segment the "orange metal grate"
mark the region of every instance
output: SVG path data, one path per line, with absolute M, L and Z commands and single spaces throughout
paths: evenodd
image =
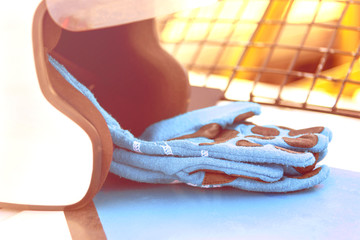
M 319 111 L 360 118 L 360 64 L 359 60 L 360 42 L 360 1 L 344 1 L 256 0 L 223 0 L 214 5 L 176 14 L 159 21 L 160 40 L 165 48 L 189 70 L 191 85 L 222 89 L 224 99 L 253 101 L 261 103 Z

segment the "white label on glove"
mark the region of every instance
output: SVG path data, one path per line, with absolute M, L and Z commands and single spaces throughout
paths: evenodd
M 209 155 L 207 150 L 201 150 L 201 156 L 204 157 L 208 157 Z
M 137 152 L 141 153 L 140 146 L 141 145 L 140 142 L 136 141 L 134 141 L 133 144 L 133 149 L 136 153 Z
M 171 147 L 166 143 L 165 142 L 165 146 L 161 146 L 163 149 L 165 154 L 168 155 L 173 155 L 173 153 Z

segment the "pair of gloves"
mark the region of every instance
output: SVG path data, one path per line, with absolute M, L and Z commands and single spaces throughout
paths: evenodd
M 229 186 L 249 191 L 266 192 L 288 192 L 301 190 L 313 187 L 327 178 L 330 169 L 326 166 L 316 166 L 327 154 L 327 147 L 332 137 L 331 131 L 324 127 L 316 127 L 298 130 L 277 126 L 258 126 L 248 121 L 250 117 L 260 114 L 260 106 L 254 103 L 246 102 L 236 102 L 221 106 L 217 106 L 201 109 L 158 122 L 148 127 L 140 137 L 136 138 L 128 131 L 121 128 L 117 121 L 100 106 L 91 92 L 74 78 L 66 69 L 49 55 L 49 60 L 62 76 L 87 97 L 97 107 L 104 117 L 108 125 L 115 147 L 110 171 L 122 177 L 140 182 L 155 183 L 183 183 L 194 186 L 207 188 Z

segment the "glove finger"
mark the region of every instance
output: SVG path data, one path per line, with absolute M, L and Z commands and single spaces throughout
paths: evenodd
M 205 137 L 200 137 L 189 139 L 183 139 L 168 141 L 159 141 L 155 142 L 145 141 L 135 138 L 127 131 L 117 131 L 117 136 L 115 133 L 114 142 L 115 145 L 133 152 L 141 153 L 147 155 L 165 155 L 181 157 L 199 157 L 206 156 L 211 158 L 228 160 L 238 162 L 261 163 L 271 163 L 294 166 L 297 167 L 305 167 L 313 164 L 315 161 L 313 154 L 305 152 L 293 151 L 280 147 L 269 144 L 263 145 L 254 142 L 249 139 L 243 139 L 240 137 L 235 137 L 240 133 L 235 130 L 226 129 L 216 139 L 209 139 Z
M 308 173 L 301 176 L 292 176 L 294 177 L 285 176 L 279 181 L 272 183 L 266 183 L 250 179 L 238 178 L 231 182 L 221 186 L 230 186 L 241 189 L 249 191 L 264 192 L 291 192 L 303 190 L 311 188 L 317 185 L 323 181 L 328 177 L 330 171 L 327 166 L 323 165 L 323 166 L 319 167 Z
M 207 182 L 209 185 L 212 178 L 211 176 L 220 176 L 216 181 L 221 182 L 221 176 L 225 176 L 225 179 L 230 178 L 237 178 L 239 177 L 253 179 L 260 181 L 267 182 L 274 182 L 280 180 L 283 175 L 283 169 L 281 166 L 273 164 L 259 165 L 250 164 L 244 163 L 237 163 L 236 168 L 222 167 L 217 166 L 205 165 L 194 166 L 183 170 L 190 175 L 199 172 L 204 172 L 204 177 L 203 182 Z
M 184 140 L 178 140 L 170 141 L 161 146 L 164 148 L 160 155 L 170 154 L 169 155 L 184 157 L 197 157 L 206 156 L 211 158 L 227 160 L 228 161 L 253 163 L 262 164 L 261 163 L 286 165 L 298 167 L 305 167 L 311 165 L 315 162 L 315 156 L 310 152 L 304 152 L 294 151 L 269 144 L 263 145 L 244 139 L 234 138 L 225 142 L 217 142 L 212 140 L 199 138 L 201 139 L 192 139 L 192 141 Z M 144 152 L 147 149 L 143 148 L 142 152 Z
M 261 179 L 254 177 L 233 174 L 229 175 L 224 173 L 220 171 L 209 170 L 201 171 L 197 171 L 188 173 L 183 171 L 181 171 L 173 175 L 168 175 L 162 172 L 148 170 L 125 164 L 116 162 L 111 162 L 110 172 L 111 172 L 121 177 L 135 181 L 140 182 L 162 184 L 169 184 L 184 183 L 191 186 L 211 187 L 216 187 L 215 185 L 219 186 L 222 184 L 228 183 L 234 180 L 239 177 L 247 179 L 253 179 L 258 181 L 262 181 Z
M 228 186 L 244 190 L 258 192 L 293 192 L 308 189 L 319 184 L 327 178 L 329 174 L 329 168 L 325 165 L 320 167 L 305 175 L 294 177 L 283 177 L 280 181 L 269 183 L 250 178 L 238 177 L 215 172 L 207 174 L 206 178 L 204 172 L 198 172 L 191 174 L 180 172 L 175 176 L 170 176 L 160 172 L 149 171 L 124 164 L 113 162 L 110 169 L 111 172 L 118 175 L 135 181 L 151 183 L 166 183 L 170 184 L 179 183 L 179 179 L 185 179 L 184 183 L 193 186 L 205 188 L 224 187 Z
M 271 182 L 278 181 L 283 175 L 283 167 L 273 164 L 269 164 L 257 165 L 246 163 L 227 161 L 223 159 L 217 159 L 206 157 L 185 157 L 185 158 L 170 156 L 152 156 L 136 153 L 118 148 L 114 150 L 113 158 L 113 162 L 123 164 L 153 172 L 160 172 L 167 175 L 172 176 L 176 175 L 181 172 L 191 175 L 198 172 L 205 172 L 220 171 L 228 175 L 232 175 L 241 176 L 259 179 L 263 181 Z
M 313 171 L 318 163 L 319 162 L 319 158 L 320 154 L 318 153 L 313 153 L 313 154 L 315 158 L 315 162 L 311 165 L 304 167 L 296 167 L 285 165 L 283 166 L 284 170 L 284 175 L 289 176 L 298 176 L 306 174 L 309 172 Z
M 178 183 L 178 181 L 176 177 L 169 175 L 163 173 L 163 172 L 147 170 L 148 169 L 143 169 L 139 168 L 129 165 L 113 161 L 111 164 L 110 168 L 110 172 L 111 172 L 121 177 L 135 181 L 139 182 L 152 183 L 163 184 L 167 184 Z
M 260 114 L 260 105 L 248 102 L 234 102 L 229 104 L 220 106 L 214 106 L 193 111 L 168 119 L 156 123 L 148 127 L 141 136 L 140 139 L 148 141 L 158 141 L 170 139 L 185 135 L 191 134 L 197 131 L 205 125 L 212 124 L 217 124 L 223 128 L 228 125 L 241 122 L 250 117 Z

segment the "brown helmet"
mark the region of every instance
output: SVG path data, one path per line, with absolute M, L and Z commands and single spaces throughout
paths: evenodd
M 39 5 L 36 11 L 33 22 L 33 46 L 37 76 L 43 94 L 49 102 L 84 130 L 91 140 L 92 148 L 92 167 L 91 180 L 85 194 L 78 200 L 64 204 L 41 204 L 22 202 L 0 201 L 0 206 L 30 209 L 61 209 L 82 207 L 97 193 L 105 180 L 112 160 L 113 143 L 108 127 L 103 117 L 96 107 L 57 72 L 48 60 L 50 55 L 61 64 L 80 82 L 93 92 L 98 101 L 106 111 L 110 113 L 120 124 L 122 128 L 126 129 L 136 136 L 140 135 L 146 127 L 155 122 L 177 115 L 186 111 L 189 100 L 189 85 L 186 72 L 176 60 L 161 48 L 157 38 L 154 17 L 181 10 L 185 8 L 203 5 L 208 1 L 199 0 L 194 5 L 194 1 L 166 0 L 142 1 L 96 1 L 48 0 Z M 128 9 L 124 11 L 126 4 Z

